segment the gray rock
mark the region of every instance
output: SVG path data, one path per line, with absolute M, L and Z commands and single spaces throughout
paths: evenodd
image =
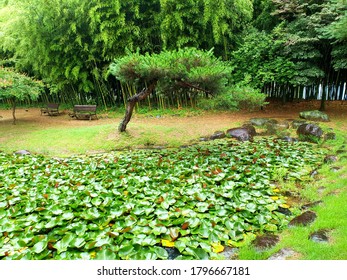
M 300 118 L 307 119 L 305 120 L 321 121 L 325 122 L 329 121 L 329 118 L 327 114 L 317 110 L 313 110 L 315 111 L 304 111 L 299 113 Z
M 180 253 L 176 248 L 172 248 L 164 247 L 164 248 L 168 253 L 168 260 L 173 260 L 182 254 L 180 254 Z
M 284 122 L 282 123 L 278 123 L 272 124 L 274 123 L 269 123 L 266 125 L 268 133 L 276 134 L 278 132 L 286 130 L 289 128 L 289 123 Z
M 310 208 L 314 207 L 323 203 L 323 202 L 324 201 L 321 200 L 317 201 L 305 204 L 306 205 L 301 206 L 301 209 L 306 210 Z
M 253 125 L 249 124 L 245 123 L 247 124 L 242 125 L 242 128 L 246 128 L 252 136 L 258 135 L 257 134 L 255 127 Z
M 296 129 L 301 125 L 307 122 L 303 120 L 295 120 L 293 121 L 292 121 L 291 125 L 293 129 Z
M 250 120 L 250 124 L 254 125 L 255 126 L 264 126 L 269 123 L 277 123 L 277 121 L 273 119 L 267 118 L 251 118 Z
M 310 234 L 310 235 L 309 239 L 315 242 L 320 243 L 325 243 L 329 242 L 329 230 L 323 229 L 322 229 Z
M 30 155 L 31 153 L 29 151 L 25 150 L 19 150 L 15 152 L 15 154 L 20 155 Z
M 298 142 L 298 139 L 288 136 L 283 136 L 285 137 L 279 138 L 279 139 L 285 142 L 291 143 Z
M 239 128 L 234 128 L 227 130 L 227 135 L 240 141 L 253 141 L 253 138 L 254 134 L 249 128 L 245 127 L 237 127 Z
M 200 136 L 199 141 L 206 142 L 204 141 L 208 141 L 211 139 L 208 137 L 201 137 Z
M 273 255 L 268 258 L 268 260 L 285 260 L 289 258 L 294 257 L 297 253 L 293 250 L 289 248 L 284 248 L 282 249 Z
M 341 170 L 341 167 L 335 167 L 337 166 L 331 168 L 332 173 L 333 172 L 337 172 Z
M 310 175 L 312 177 L 314 177 L 319 174 L 317 170 L 316 169 L 312 171 L 311 170 Z
M 336 138 L 336 134 L 332 132 L 328 132 L 330 133 L 326 133 L 324 136 L 324 139 L 327 140 L 335 140 Z
M 226 260 L 237 259 L 238 255 L 239 248 L 238 250 L 238 248 L 228 247 L 230 246 L 225 246 L 225 247 L 223 251 L 222 253 L 221 251 L 221 255 L 223 255 Z
M 315 124 L 306 123 L 301 125 L 297 128 L 297 133 L 300 139 L 306 141 L 314 142 L 318 142 L 322 135 L 323 135 L 323 131 L 319 126 Z
M 214 131 L 214 134 L 210 136 L 210 140 L 222 139 L 226 137 L 226 134 L 224 132 L 220 131 L 216 131 L 215 133 Z
M 338 160 L 337 156 L 333 155 L 327 155 L 324 159 L 324 163 L 332 163 L 337 161 Z

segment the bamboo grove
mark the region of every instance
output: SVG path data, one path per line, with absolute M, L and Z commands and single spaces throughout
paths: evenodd
M 317 1 L 289 0 L 143 0 L 109 0 L 105 1 L 93 0 L 0 0 L 0 67 L 11 67 L 43 81 L 47 88 L 40 98 L 41 102 L 58 102 L 67 104 L 86 103 L 94 103 L 106 108 L 122 105 L 140 89 L 132 84 L 122 83 L 109 73 L 110 64 L 127 55 L 135 52 L 152 54 L 188 47 L 192 47 L 206 51 L 213 50 L 215 56 L 229 63 L 231 68 L 230 81 L 239 88 L 246 87 L 260 90 L 269 96 L 285 101 L 306 98 L 332 99 L 337 100 L 346 98 L 347 66 L 347 0 L 321 0 Z M 155 92 L 142 103 L 151 108 L 184 107 L 194 107 L 207 96 L 203 93 L 185 92 L 181 94 Z

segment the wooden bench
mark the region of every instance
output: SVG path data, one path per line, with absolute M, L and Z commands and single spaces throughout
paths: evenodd
M 55 103 L 49 103 L 45 106 L 47 107 L 42 107 L 41 110 L 41 115 L 46 113 L 51 116 L 55 115 L 59 115 L 59 104 Z
M 96 109 L 97 105 L 74 105 L 74 107 L 73 112 L 69 114 L 71 116 L 69 117 L 74 117 L 77 119 L 87 119 L 91 120 L 94 115 L 97 120 L 98 118 L 97 119 Z

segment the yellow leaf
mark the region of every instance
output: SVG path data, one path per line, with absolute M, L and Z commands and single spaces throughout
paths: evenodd
M 90 256 L 93 260 L 96 256 L 96 252 L 91 252 L 90 255 Z
M 27 249 L 29 247 L 23 247 L 19 249 L 18 252 L 21 253 Z
M 129 192 L 127 191 L 125 191 L 123 192 L 125 196 L 127 196 Z
M 281 204 L 280 207 L 288 209 L 286 208 L 290 208 L 291 207 L 287 204 Z
M 212 248 L 213 252 L 218 253 L 223 252 L 224 250 L 224 246 L 219 243 L 212 243 L 211 246 L 212 244 Z
M 277 196 L 271 196 L 271 199 L 275 201 L 279 199 L 279 197 Z
M 168 240 L 163 239 L 161 240 L 162 246 L 167 247 L 171 247 L 169 248 L 174 247 L 175 244 L 176 243 Z
M 272 190 L 274 191 L 272 192 L 276 192 L 277 193 L 281 191 L 277 188 L 276 188 Z

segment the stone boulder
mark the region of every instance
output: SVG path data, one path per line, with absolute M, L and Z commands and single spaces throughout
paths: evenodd
M 250 134 L 254 136 L 258 134 L 257 133 L 255 127 L 253 125 L 249 124 L 245 123 L 247 124 L 243 124 L 242 127 L 242 128 L 246 128 L 249 132 Z
M 318 141 L 321 137 L 323 135 L 323 131 L 322 130 L 318 125 L 307 123 L 300 125 L 297 130 L 297 134 L 298 134 L 300 140 L 308 141 L 313 142 L 318 142 Z
M 264 126 L 269 123 L 277 123 L 277 121 L 273 119 L 267 118 L 251 118 L 249 122 L 250 122 L 251 125 L 256 126 Z
M 277 134 L 279 132 L 289 129 L 289 123 L 285 121 L 280 123 L 278 122 L 269 122 L 266 124 L 267 134 L 270 135 Z
M 222 131 L 216 131 L 215 133 L 210 136 L 210 140 L 222 139 L 226 137 L 226 134 Z
M 308 120 L 317 121 L 321 121 L 325 122 L 329 121 L 329 118 L 327 114 L 317 110 L 313 110 L 315 111 L 304 111 L 299 113 L 300 118 L 302 118 Z
M 237 128 L 233 128 L 226 131 L 228 132 L 226 132 L 229 137 L 234 138 L 240 141 L 253 141 L 253 136 L 255 135 L 254 130 L 249 127 L 239 127 Z
M 304 120 L 293 120 L 291 124 L 291 125 L 293 129 L 297 129 L 300 125 L 304 124 L 307 122 Z

